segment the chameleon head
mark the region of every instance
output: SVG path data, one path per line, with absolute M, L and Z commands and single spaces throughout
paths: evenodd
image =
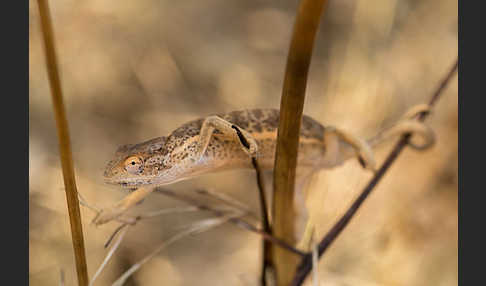
M 161 185 L 172 182 L 177 175 L 174 169 L 171 165 L 170 155 L 165 152 L 165 147 L 166 137 L 161 137 L 137 144 L 132 144 L 121 146 L 116 152 L 113 160 L 108 163 L 104 172 L 104 177 L 106 183 L 120 186 L 124 188 L 136 188 L 149 185 Z

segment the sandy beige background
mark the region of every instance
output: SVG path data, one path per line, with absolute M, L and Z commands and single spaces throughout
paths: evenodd
M 282 83 L 291 31 L 298 1 L 157 0 L 111 1 L 50 1 L 73 149 L 79 191 L 92 203 L 107 207 L 125 194 L 104 184 L 101 177 L 104 166 L 118 145 L 137 142 L 166 134 L 186 121 L 212 113 L 246 108 L 279 107 Z M 340 126 L 364 137 L 371 136 L 381 127 L 395 122 L 406 109 L 429 98 L 432 91 L 457 57 L 457 1 L 448 0 L 406 1 L 383 1 L 346 0 L 331 1 L 321 23 L 309 76 L 305 112 L 326 125 Z M 442 97 L 429 121 L 437 133 L 438 143 L 432 150 L 422 153 L 406 150 L 319 265 L 322 285 L 457 285 L 457 119 L 457 75 Z M 73 258 L 55 128 L 45 67 L 36 1 L 30 0 L 30 15 L 29 173 L 30 177 L 29 204 L 29 276 L 31 285 L 58 285 L 60 268 L 66 272 L 66 285 L 75 285 Z M 230 225 L 224 225 L 209 231 L 183 239 L 162 252 L 129 280 L 127 285 L 256 285 L 259 271 L 260 237 Z M 317 233 L 321 237 L 356 196 L 370 176 L 353 161 L 338 169 L 321 172 L 311 185 L 309 204 L 311 212 L 319 221 Z M 203 213 L 165 216 L 143 222 L 129 232 L 119 251 L 96 284 L 108 285 L 127 268 L 148 253 L 161 241 L 188 225 L 210 215 Z M 257 192 L 252 171 L 229 171 L 171 185 L 174 190 L 187 193 L 196 188 L 208 188 L 233 196 L 258 211 Z M 114 223 L 97 228 L 89 224 L 94 214 L 82 207 L 89 272 L 92 276 L 104 255 L 103 243 L 118 225 Z M 153 195 L 133 212 L 164 208 L 182 204 L 159 195 Z M 391 146 L 391 142 L 376 152 L 379 163 Z

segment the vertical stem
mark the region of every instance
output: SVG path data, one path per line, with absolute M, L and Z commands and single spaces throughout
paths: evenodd
M 274 236 L 284 239 L 288 244 L 296 245 L 294 225 L 295 220 L 294 199 L 294 189 L 300 128 L 304 103 L 307 78 L 315 37 L 326 0 L 301 0 L 299 6 L 294 26 L 287 62 L 280 108 L 280 117 L 277 142 L 274 177 L 272 228 Z M 299 258 L 292 254 L 272 246 L 273 260 L 277 276 L 277 285 L 289 285 L 293 277 Z
M 84 286 L 88 286 L 88 278 L 85 251 L 80 212 L 74 173 L 68 127 L 62 96 L 62 92 L 55 51 L 53 29 L 47 0 L 38 0 L 38 6 L 40 14 L 41 28 L 44 40 L 47 70 L 50 85 L 59 143 L 61 162 L 68 209 L 69 214 L 73 246 L 75 257 L 76 267 L 79 285 Z
M 267 233 L 271 233 L 271 229 L 266 197 L 265 192 L 264 184 L 262 176 L 262 172 L 259 166 L 256 158 L 252 158 L 252 164 L 256 172 L 257 182 L 258 187 L 259 191 L 259 197 L 260 207 L 262 222 L 262 230 Z M 268 279 L 272 280 L 275 277 L 272 277 L 274 268 L 272 261 L 271 242 L 263 238 L 262 243 L 262 260 L 261 283 L 262 286 L 272 285 Z

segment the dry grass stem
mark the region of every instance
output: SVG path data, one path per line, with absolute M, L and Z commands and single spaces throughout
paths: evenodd
M 267 205 L 267 200 L 265 194 L 264 182 L 263 179 L 262 172 L 259 166 L 258 161 L 254 158 L 252 158 L 252 164 L 256 172 L 257 186 L 258 186 L 260 207 L 262 220 L 262 225 L 264 230 L 270 233 L 270 221 L 268 209 Z
M 258 220 L 258 216 L 254 212 L 250 210 L 248 206 L 238 201 L 227 195 L 212 190 L 206 189 L 199 189 L 195 191 L 195 192 L 199 194 L 207 196 L 224 203 L 225 204 L 233 207 L 241 211 L 246 213 L 250 216 Z
M 90 285 L 93 285 L 95 279 L 99 276 L 114 253 L 119 246 L 130 226 L 132 226 L 132 224 L 124 223 L 117 227 L 114 231 L 110 236 L 107 241 L 104 245 L 104 249 L 108 247 L 119 232 L 122 231 L 115 243 L 109 251 L 104 260 L 91 280 Z M 135 222 L 143 219 L 150 218 L 166 214 L 179 213 L 186 212 L 199 211 L 200 209 L 196 207 L 188 206 L 190 207 L 179 207 L 150 212 L 145 214 L 143 214 L 133 218 Z
M 255 170 L 256 174 L 257 183 L 259 198 L 261 218 L 262 228 L 265 233 L 272 233 L 269 215 L 267 199 L 266 198 L 263 178 L 261 169 L 256 158 L 252 158 L 252 164 Z M 260 279 L 262 286 L 271 285 L 271 281 L 275 281 L 276 280 L 274 268 L 272 255 L 271 242 L 263 238 L 262 251 L 262 262 L 261 279 Z
M 235 217 L 240 215 L 238 214 L 233 214 L 220 217 L 207 219 L 200 222 L 194 224 L 185 230 L 178 233 L 163 242 L 155 249 L 151 253 L 135 264 L 133 265 L 116 280 L 111 286 L 122 286 L 130 276 L 146 263 L 149 261 L 165 248 L 171 244 L 183 238 L 192 234 L 199 233 L 203 232 L 220 225 Z
M 142 219 L 147 218 L 151 218 L 167 214 L 182 213 L 200 211 L 200 209 L 196 207 L 192 206 L 187 206 L 189 207 L 178 207 L 172 208 L 149 212 L 138 216 L 138 218 Z
M 105 241 L 104 248 L 108 248 L 112 241 L 121 230 L 130 225 L 131 224 L 123 223 L 115 229 L 106 242 Z
M 319 281 L 318 262 L 318 246 L 314 241 L 314 234 L 315 232 L 313 230 L 311 238 L 312 252 L 312 280 L 313 286 L 317 286 L 320 284 Z
M 123 225 L 118 229 L 123 229 L 123 230 L 119 236 L 115 243 L 110 249 L 104 259 L 100 266 L 98 268 L 96 272 L 93 276 L 90 282 L 89 286 L 92 286 L 97 278 L 101 273 L 106 266 L 108 262 L 112 257 L 116 250 L 117 250 L 129 228 L 128 225 Z M 119 232 L 115 231 L 115 234 Z M 114 235 L 110 236 L 114 238 Z
M 294 201 L 294 190 L 296 171 L 299 136 L 302 117 L 307 79 L 314 43 L 320 20 L 326 0 L 301 0 L 298 8 L 288 55 L 280 107 L 280 118 L 278 131 L 274 173 L 272 221 L 272 230 L 274 235 L 282 238 L 291 245 L 296 245 L 294 225 L 295 218 Z M 288 285 L 293 277 L 293 273 L 299 260 L 282 249 L 272 248 L 273 260 L 276 269 L 278 285 Z
M 157 211 L 150 212 L 136 216 L 128 217 L 124 217 L 125 221 L 130 221 L 128 222 L 123 222 L 122 220 L 122 225 L 119 226 L 112 234 L 107 241 L 104 246 L 105 248 L 108 247 L 111 242 L 118 232 L 126 226 L 130 225 L 134 225 L 139 221 L 143 219 L 151 218 L 167 214 L 179 213 L 199 211 L 201 210 L 196 207 L 178 207 L 176 208 L 164 209 Z
M 278 244 L 282 244 L 282 242 L 263 231 L 239 219 L 242 216 L 247 215 L 247 211 L 242 211 L 243 208 L 248 209 L 245 205 L 227 196 L 214 193 L 210 191 L 195 191 L 199 194 L 207 195 L 220 201 L 225 202 L 232 205 L 228 208 L 228 212 L 219 208 L 213 209 L 205 205 L 201 204 L 195 200 L 172 192 L 167 190 L 157 190 L 159 192 L 184 201 L 196 204 L 195 206 L 182 207 L 178 207 L 156 211 L 132 217 L 133 223 L 124 223 L 116 228 L 105 244 L 105 248 L 109 246 L 119 232 L 122 231 L 115 243 L 111 248 L 107 255 L 95 274 L 90 285 L 94 284 L 94 281 L 100 274 L 119 246 L 129 227 L 141 220 L 161 215 L 175 213 L 199 211 L 203 210 L 210 211 L 218 217 L 205 220 L 199 223 L 193 224 L 172 237 L 163 243 L 150 254 L 127 270 L 113 285 L 123 285 L 130 276 L 159 252 L 170 244 L 188 235 L 200 233 L 225 222 L 229 221 L 243 228 L 259 234 L 267 240 Z M 81 203 L 96 212 L 98 208 L 87 203 L 84 198 L 80 196 Z M 306 254 L 291 248 L 288 250 L 302 256 Z M 283 243 L 282 247 L 289 247 Z M 238 208 L 233 207 L 238 205 Z
M 59 284 L 60 286 L 64 286 L 65 284 L 65 273 L 63 269 L 61 267 L 60 272 L 60 277 Z
M 41 24 L 41 29 L 44 41 L 44 48 L 46 59 L 47 70 L 51 92 L 57 132 L 60 152 L 60 156 L 64 182 L 68 210 L 70 222 L 73 248 L 74 252 L 77 276 L 79 285 L 85 286 L 88 285 L 88 276 L 84 242 L 78 198 L 74 172 L 70 140 L 67 121 L 65 111 L 55 48 L 54 34 L 52 24 L 49 8 L 47 0 L 38 0 L 38 5 Z
M 229 220 L 229 222 L 241 228 L 255 233 L 262 236 L 266 240 L 267 240 L 293 254 L 302 257 L 306 255 L 306 253 L 301 251 L 290 245 L 284 241 L 260 229 L 240 218 L 236 217 Z M 218 209 L 214 209 L 197 201 L 197 200 L 183 194 L 174 192 L 168 189 L 156 188 L 155 193 L 163 194 L 172 198 L 183 201 L 196 206 L 202 210 L 205 210 L 211 212 L 217 216 L 221 216 L 225 214 L 224 212 Z

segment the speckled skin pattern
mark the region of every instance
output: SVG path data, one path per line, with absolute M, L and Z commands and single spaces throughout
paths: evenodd
M 201 118 L 187 123 L 174 130 L 169 136 L 156 138 L 137 144 L 131 144 L 122 146 L 117 150 L 113 160 L 108 163 L 104 175 L 107 183 L 119 185 L 126 188 L 135 188 L 143 186 L 152 186 L 168 184 L 202 174 L 224 170 L 242 168 L 252 168 L 250 156 L 243 151 L 240 143 L 233 137 L 225 136 L 220 130 L 215 130 L 204 155 L 200 158 L 195 157 L 201 126 L 206 118 Z M 250 133 L 257 142 L 258 146 L 257 158 L 261 167 L 265 169 L 271 169 L 274 163 L 279 113 L 278 109 L 254 109 L 252 110 L 245 110 L 216 115 Z M 304 114 L 300 134 L 298 166 L 303 165 L 319 169 L 320 159 L 325 156 L 324 132 L 325 128 L 321 124 L 310 117 Z M 134 174 L 129 172 L 125 168 L 125 160 L 135 156 L 143 162 L 138 173 Z

